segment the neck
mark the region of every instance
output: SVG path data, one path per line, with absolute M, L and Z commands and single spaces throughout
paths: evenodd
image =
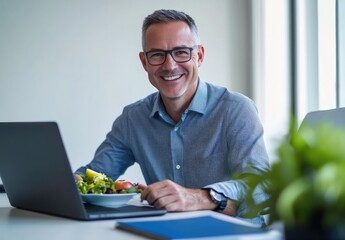
M 191 101 L 191 99 L 188 100 L 190 101 L 180 101 L 177 99 L 171 100 L 170 98 L 169 100 L 162 98 L 166 111 L 175 123 L 178 123 L 181 119 L 183 113 L 187 108 L 189 105 Z
M 182 115 L 186 109 L 187 109 L 191 102 L 197 89 L 198 84 L 197 80 L 193 85 L 194 86 L 190 86 L 189 91 L 187 91 L 183 94 L 180 96 L 174 98 L 161 95 L 161 98 L 164 104 L 165 110 L 175 123 L 178 123 L 181 119 Z

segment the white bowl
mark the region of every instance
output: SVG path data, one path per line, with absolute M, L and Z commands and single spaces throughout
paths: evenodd
M 81 196 L 84 202 L 99 206 L 110 207 L 114 208 L 119 207 L 126 205 L 128 201 L 138 194 L 139 193 L 126 193 L 122 194 L 81 194 Z

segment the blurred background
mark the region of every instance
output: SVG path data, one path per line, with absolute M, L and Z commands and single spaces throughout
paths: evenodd
M 265 139 L 271 162 L 275 157 L 275 148 L 288 129 L 289 116 L 294 115 L 301 121 L 307 112 L 322 109 L 345 107 L 345 45 L 345 24 L 345 0 L 220 0 L 216 2 L 207 0 L 180 0 L 172 1 L 150 0 L 142 1 L 94 0 L 0 0 L 0 121 L 54 121 L 58 122 L 73 171 L 89 162 L 98 146 L 104 139 L 116 117 L 120 115 L 124 106 L 145 97 L 156 90 L 150 84 L 137 56 L 141 50 L 141 27 L 143 19 L 155 10 L 164 8 L 184 11 L 193 17 L 198 26 L 202 42 L 205 48 L 205 60 L 200 70 L 200 76 L 203 80 L 243 93 L 255 101 L 265 129 Z M 134 165 L 121 178 L 136 182 L 144 182 L 138 166 Z

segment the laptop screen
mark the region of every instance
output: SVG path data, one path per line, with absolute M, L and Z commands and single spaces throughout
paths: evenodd
M 344 108 L 340 108 L 327 110 L 316 111 L 310 112 L 306 115 L 301 125 L 306 124 L 312 124 L 310 125 L 320 124 L 324 122 L 328 122 L 342 128 L 345 128 L 345 106 Z
M 0 123 L 0 160 L 0 174 L 10 202 L 12 206 L 19 208 L 73 218 L 80 219 L 88 219 L 88 215 L 85 209 L 79 192 L 75 183 L 74 176 L 63 143 L 58 126 L 55 122 L 34 122 L 30 123 Z M 152 208 L 146 209 L 133 206 L 129 208 L 116 209 L 117 214 L 108 215 L 103 212 L 99 218 L 107 218 L 159 215 L 166 213 L 166 211 Z

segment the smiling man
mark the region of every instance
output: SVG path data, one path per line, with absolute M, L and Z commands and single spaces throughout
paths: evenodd
M 200 45 L 199 40 L 192 31 L 188 24 L 182 21 L 162 23 L 153 24 L 146 28 L 144 35 L 144 52 L 140 52 L 140 58 L 143 65 L 148 74 L 148 77 L 152 85 L 158 89 L 162 100 L 170 117 L 176 122 L 180 120 L 182 113 L 188 106 L 197 88 L 198 82 L 198 69 L 203 60 L 204 52 L 204 48 Z
M 263 130 L 254 103 L 248 98 L 238 93 L 205 82 L 200 79 L 198 71 L 204 59 L 204 48 L 201 44 L 196 24 L 189 15 L 173 10 L 158 10 L 144 19 L 142 31 L 142 43 L 143 51 L 139 53 L 139 57 L 151 83 L 158 91 L 137 102 L 125 107 L 122 114 L 116 119 L 104 142 L 99 146 L 92 161 L 85 167 L 78 169 L 77 173 L 84 173 L 87 167 L 115 179 L 124 173 L 127 168 L 136 162 L 139 164 L 147 185 L 142 185 L 141 199 L 146 201 L 158 208 L 163 208 L 169 211 L 187 211 L 211 209 L 230 215 L 240 217 L 246 215 L 251 208 L 245 204 L 248 187 L 245 183 L 245 176 L 256 174 L 269 170 L 268 160 L 263 139 Z M 267 196 L 259 190 L 254 197 L 257 202 L 265 200 Z M 263 224 L 261 216 L 255 216 L 259 223 Z M 243 178 L 233 179 L 235 175 Z

